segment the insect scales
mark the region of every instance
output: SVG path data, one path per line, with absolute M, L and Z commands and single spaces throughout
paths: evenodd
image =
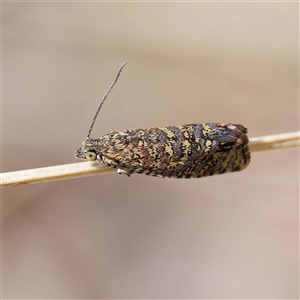
M 182 178 L 196 178 L 218 174 L 243 170 L 250 164 L 250 155 L 248 144 L 247 129 L 243 125 L 231 123 L 227 124 L 219 123 L 190 124 L 186 125 L 127 130 L 113 131 L 106 134 L 100 138 L 95 139 L 90 137 L 95 122 L 100 110 L 108 95 L 114 87 L 126 63 L 124 63 L 119 70 L 112 84 L 101 101 L 91 122 L 86 139 L 82 144 L 81 148 L 75 151 L 75 157 L 80 159 L 99 162 L 118 169 L 118 174 L 125 174 L 129 176 L 134 173 L 139 173 L 159 177 Z

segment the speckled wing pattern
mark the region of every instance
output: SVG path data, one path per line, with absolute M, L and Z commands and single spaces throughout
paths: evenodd
M 127 171 L 127 175 L 138 173 L 154 176 L 162 177 L 181 178 L 196 178 L 229 172 L 240 171 L 247 167 L 250 162 L 250 154 L 248 146 L 247 129 L 243 126 L 239 124 L 228 124 L 206 123 L 142 129 L 114 131 L 104 135 L 99 139 L 89 139 L 86 145 L 88 149 L 93 149 L 98 155 L 99 160 L 110 166 L 118 168 Z

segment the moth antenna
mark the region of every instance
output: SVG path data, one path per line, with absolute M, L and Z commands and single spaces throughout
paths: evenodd
M 123 69 L 127 63 L 126 61 L 120 68 L 113 82 L 103 97 L 100 103 L 92 120 L 91 124 L 89 128 L 88 133 L 86 138 L 88 139 L 89 138 L 95 122 L 98 116 L 100 110 L 107 97 L 114 87 L 117 82 L 120 75 Z

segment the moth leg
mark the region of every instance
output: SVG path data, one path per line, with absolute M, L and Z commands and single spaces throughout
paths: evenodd
M 128 176 L 129 178 L 130 176 L 132 173 L 133 172 L 128 171 L 118 168 L 117 172 L 119 176 L 120 175 L 124 175 L 123 174 Z

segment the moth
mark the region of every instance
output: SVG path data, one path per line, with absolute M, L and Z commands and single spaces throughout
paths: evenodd
M 106 134 L 99 138 L 91 138 L 90 135 L 100 110 L 108 95 L 114 87 L 126 63 L 124 63 L 119 70 L 113 82 L 101 101 L 91 122 L 86 139 L 78 150 L 75 151 L 75 158 L 102 163 L 118 169 L 118 174 L 125 174 L 129 176 L 132 174 L 137 173 L 160 177 L 179 178 L 196 178 L 238 171 L 245 169 L 250 164 L 250 153 L 248 145 L 247 129 L 243 125 L 231 123 L 226 124 L 222 123 L 211 123 L 195 124 L 127 130 L 113 131 Z

